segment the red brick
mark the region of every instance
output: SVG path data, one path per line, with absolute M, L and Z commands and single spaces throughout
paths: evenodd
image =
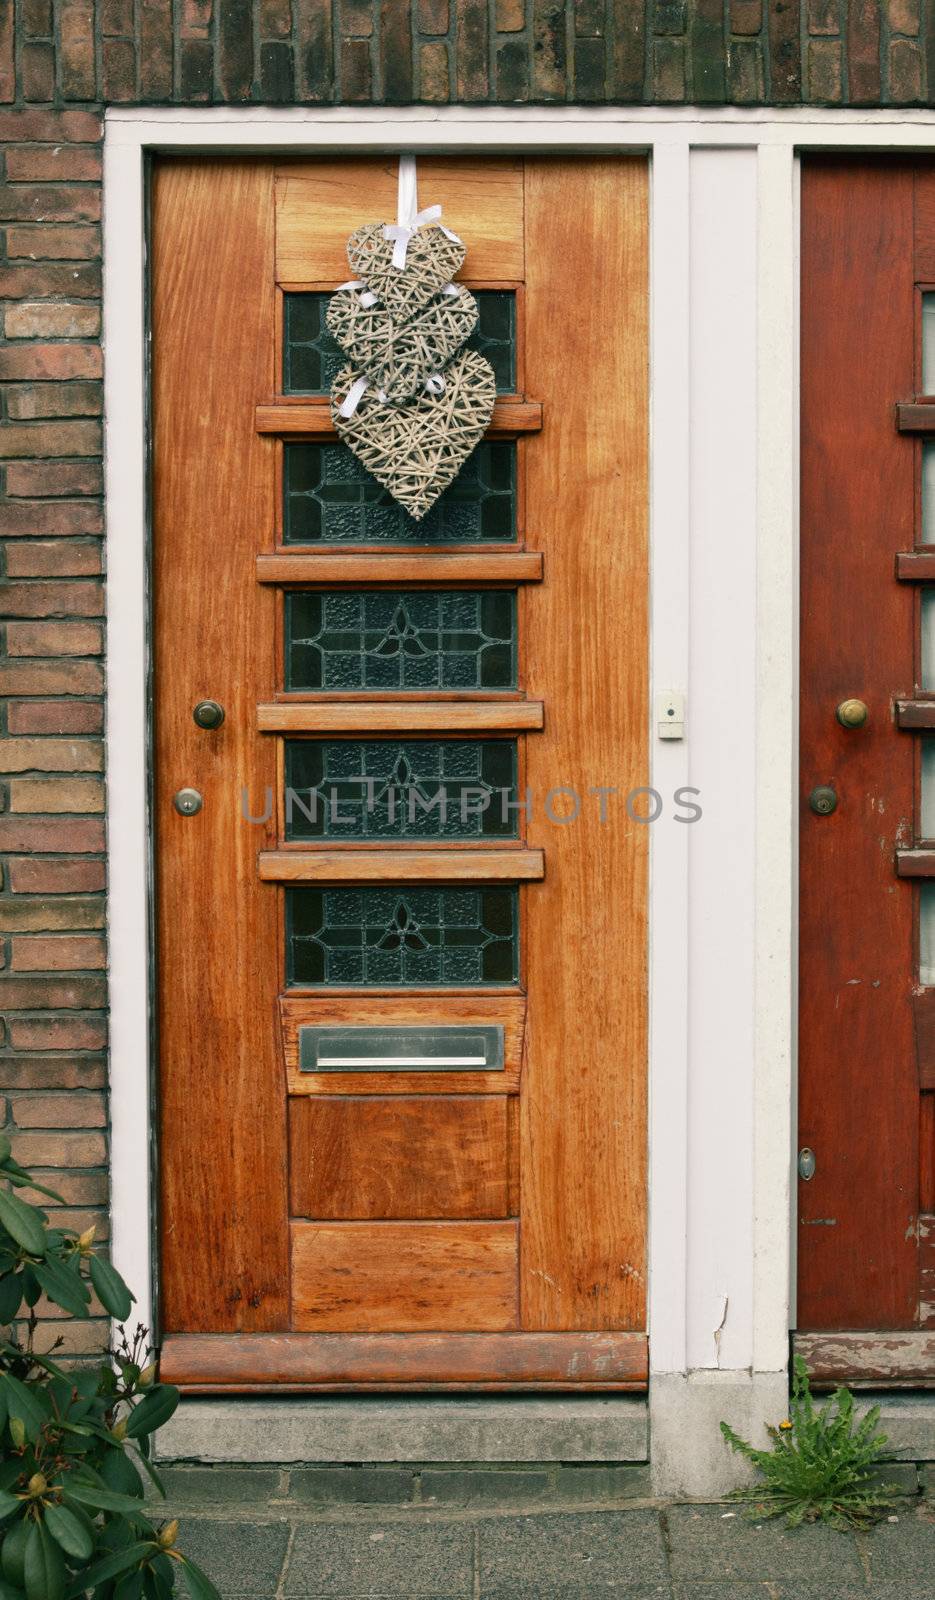
M 103 487 L 103 470 L 99 462 L 77 460 L 68 462 L 11 462 L 7 469 L 7 494 L 16 497 L 80 495 L 101 495 Z
M 101 779 L 74 777 L 58 779 L 43 777 L 13 779 L 9 785 L 9 814 L 101 814 L 104 810 L 104 789 Z M 3 901 L 0 899 L 0 928 L 3 922 Z
M 110 1236 L 109 1219 L 106 1210 L 95 1208 L 73 1208 L 56 1206 L 55 1211 L 55 1226 L 64 1229 L 68 1229 L 79 1235 L 94 1227 L 94 1238 L 97 1243 L 106 1242 Z
M 213 12 L 213 0 L 182 0 L 180 32 L 182 37 L 193 38 L 208 38 Z
M 98 1129 L 107 1126 L 103 1095 L 93 1093 L 25 1094 L 12 1096 L 11 1105 L 12 1116 L 16 1127 L 22 1130 L 47 1129 Z
M 99 574 L 101 570 L 101 546 L 95 542 L 78 543 L 70 541 L 55 541 L 31 542 L 24 541 L 11 546 L 7 553 L 7 577 L 82 576 Z
M 79 419 L 9 424 L 0 427 L 0 458 L 35 458 L 100 455 L 102 447 L 102 430 L 99 421 Z
M 810 34 L 836 36 L 841 32 L 840 0 L 807 0 L 807 27 Z
M 914 104 L 923 101 L 923 62 L 919 46 L 908 39 L 899 39 L 891 42 L 889 54 L 889 83 L 890 99 L 896 104 Z
M 13 664 L 0 665 L 0 695 L 40 696 L 61 695 L 96 695 L 103 691 L 103 673 L 99 663 L 88 661 L 50 662 L 26 661 Z
M 744 36 L 756 35 L 762 26 L 762 0 L 731 0 L 730 11 L 730 26 L 732 33 Z
M 437 40 L 421 44 L 419 54 L 419 79 L 420 97 L 423 101 L 444 103 L 448 101 L 450 93 L 448 47 L 444 41 Z
M 47 146 L 31 145 L 9 145 L 5 152 L 7 181 L 14 182 L 98 182 L 102 174 L 102 161 L 99 147 L 60 144 Z
M 70 502 L 60 501 L 52 503 L 41 501 L 0 504 L 0 537 L 11 538 L 57 535 L 62 536 L 99 535 L 104 530 L 101 505 L 87 501 Z M 42 471 L 54 470 L 47 466 Z M 82 464 L 86 472 L 88 465 Z
M 9 701 L 7 705 L 7 727 L 10 734 L 56 734 L 101 732 L 103 725 L 103 708 L 100 703 L 74 700 L 51 700 L 47 701 Z
M 78 580 L 61 582 L 37 582 L 21 581 L 0 585 L 0 605 L 10 617 L 97 616 L 103 614 L 103 586 L 99 583 Z
M 51 43 L 23 41 L 20 50 L 20 75 L 22 94 L 27 98 L 40 101 L 53 99 L 54 94 L 54 76 L 55 64 L 54 47 Z
M 101 253 L 101 236 L 99 226 L 65 225 L 13 226 L 7 229 L 7 255 L 12 258 L 27 257 L 31 259 L 86 259 L 99 257 Z
M 91 381 L 75 381 L 62 383 L 51 382 L 10 385 L 5 390 L 7 416 L 14 420 L 29 420 L 81 416 L 100 416 L 104 407 L 101 383 Z
M 70 932 L 104 928 L 105 901 L 102 896 L 11 897 L 0 895 L 0 932 Z M 76 779 L 71 781 L 77 783 L 92 781 Z M 36 780 L 18 780 L 25 784 Z M 6 1081 L 0 1069 L 0 1081 Z M 55 780 L 45 780 L 51 787 Z
M 34 974 L 16 977 L 4 975 L 0 978 L 0 1009 L 10 1012 L 30 1012 L 44 1010 L 73 1010 L 86 1011 L 97 1010 L 107 1003 L 106 980 L 100 976 L 90 976 Z
M 101 320 L 99 305 L 85 301 L 74 303 L 59 301 L 26 301 L 7 307 L 4 316 L 4 327 L 7 338 L 54 339 L 62 338 L 77 339 L 95 338 L 100 332 Z
M 99 11 L 103 36 L 121 36 L 132 35 L 134 28 L 134 7 L 133 0 L 101 0 Z
M 172 0 L 141 0 L 139 12 L 140 60 L 140 91 L 142 100 L 169 100 L 172 95 L 173 35 Z
M 893 32 L 915 36 L 919 33 L 920 19 L 919 0 L 887 0 L 887 18 L 889 27 Z
M 12 1018 L 10 1024 L 10 1038 L 14 1049 L 49 1051 L 101 1050 L 107 1044 L 107 1031 L 105 1019 L 96 1017 L 37 1017 L 33 1018 Z
M 95 1132 L 76 1132 L 50 1131 L 49 1132 L 16 1134 L 12 1139 L 14 1159 L 31 1170 L 41 1166 L 56 1169 L 60 1167 L 95 1167 L 103 1165 L 106 1159 L 106 1142 L 102 1134 Z
M 104 968 L 107 962 L 103 936 L 89 935 L 25 935 L 14 937 L 11 943 L 11 970 L 21 972 L 81 971 Z
M 65 99 L 79 101 L 93 101 L 96 95 L 95 56 L 95 13 L 94 0 L 59 0 L 58 18 L 59 34 L 58 70 L 62 94 Z
M 6 815 L 0 818 L 0 849 L 22 853 L 37 852 L 72 855 L 101 853 L 105 846 L 104 824 L 96 818 L 73 820 L 28 819 Z M 85 891 L 102 887 L 103 881 L 99 873 L 82 871 L 85 864 L 74 863 L 74 872 L 68 864 L 37 863 L 35 875 L 23 870 L 14 873 L 10 862 L 10 886 L 13 892 L 70 892 Z
M 99 187 L 86 185 L 0 184 L 0 220 L 6 221 L 48 223 L 99 222 L 101 213 L 101 200 Z
M 0 1056 L 0 1078 L 8 1090 L 53 1088 L 66 1089 L 83 1088 L 90 1089 L 104 1087 L 106 1083 L 106 1070 L 103 1058 L 96 1056 L 81 1057 L 24 1055 L 17 1057 L 5 1054 Z
M 46 296 L 63 295 L 93 298 L 101 294 L 101 268 L 98 262 L 86 261 L 82 262 L 48 262 L 0 264 L 0 298 L 17 299 L 32 296 Z
M 65 1172 L 49 1171 L 35 1168 L 33 1174 L 39 1182 L 55 1189 L 68 1205 L 104 1205 L 108 1198 L 107 1176 L 104 1172 L 91 1169 L 83 1171 Z
M 47 38 L 51 36 L 53 29 L 51 0 L 20 0 L 19 17 L 24 34 L 31 38 Z
M 63 655 L 87 656 L 100 654 L 103 644 L 103 632 L 101 624 L 79 621 L 31 622 L 10 622 L 7 626 L 7 650 L 9 655 L 16 657 L 41 657 Z
M 519 32 L 526 26 L 525 0 L 496 0 L 496 31 L 501 32 Z M 420 27 L 424 32 L 441 33 L 447 32 L 448 0 L 420 0 Z M 423 14 L 434 25 L 427 28 L 422 20 Z M 436 25 L 443 22 L 442 26 Z
M 55 380 L 80 379 L 97 379 L 102 376 L 103 366 L 101 346 L 97 344 L 34 344 L 0 348 L 0 379 L 12 380 L 49 379 Z
M 63 894 L 101 891 L 106 885 L 105 866 L 103 861 L 80 860 L 59 860 L 28 857 L 13 858 L 6 864 L 12 893 Z M 103 828 L 98 829 L 100 843 L 92 848 L 103 849 Z M 63 843 L 63 849 L 68 850 L 68 843 Z M 79 1048 L 94 1048 L 92 1045 Z M 47 824 L 42 831 L 47 832 Z
M 101 741 L 96 739 L 37 738 L 0 739 L 0 772 L 9 773 L 31 771 L 62 772 L 99 772 L 103 766 L 103 751 Z M 0 827 L 9 819 L 0 819 Z
M 259 0 L 260 36 L 264 39 L 289 39 L 292 29 L 292 11 L 291 0 Z M 210 5 L 207 12 L 210 18 Z M 342 7 L 342 18 L 345 13 Z
M 128 103 L 136 99 L 136 49 L 133 39 L 104 39 L 102 46 L 102 93 L 106 103 Z
M 101 113 L 79 110 L 56 111 L 28 108 L 24 110 L 0 112 L 0 143 L 32 141 L 53 143 L 63 141 L 82 143 L 95 142 L 102 138 L 103 127 Z

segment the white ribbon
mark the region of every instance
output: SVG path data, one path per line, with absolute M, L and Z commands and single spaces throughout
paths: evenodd
M 437 397 L 443 394 L 446 386 L 444 376 L 440 373 L 436 373 L 426 378 L 424 387 L 432 396 Z
M 415 155 L 400 155 L 398 186 L 397 223 L 384 225 L 384 238 L 394 241 L 392 264 L 395 269 L 402 270 L 406 267 L 408 244 L 415 231 L 424 224 L 438 222 L 441 230 L 450 241 L 461 244 L 461 240 L 457 235 L 440 223 L 442 209 L 439 204 L 418 211 L 416 167 Z
M 364 291 L 360 294 L 360 304 L 365 309 L 371 308 L 377 301 L 378 297 L 374 292 L 366 289 L 362 280 L 349 280 L 337 286 L 337 292 L 360 290 Z
M 346 420 L 353 416 L 368 386 L 366 378 L 361 376 L 353 384 L 339 410 L 339 416 Z

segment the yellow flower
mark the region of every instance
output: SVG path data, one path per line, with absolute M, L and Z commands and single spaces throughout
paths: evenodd
M 787 1419 L 779 1423 L 779 1427 L 781 1431 L 788 1431 L 792 1429 L 793 1425 L 792 1421 Z

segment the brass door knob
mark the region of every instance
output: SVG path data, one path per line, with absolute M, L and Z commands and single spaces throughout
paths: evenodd
M 193 709 L 193 719 L 198 727 L 207 730 L 217 729 L 223 723 L 225 716 L 224 708 L 217 702 L 212 700 L 199 701 Z
M 836 717 L 840 725 L 847 729 L 855 729 L 865 725 L 869 717 L 869 709 L 863 701 L 855 698 L 850 698 L 840 702 L 836 709 Z

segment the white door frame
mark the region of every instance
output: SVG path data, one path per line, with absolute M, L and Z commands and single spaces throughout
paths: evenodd
M 145 156 L 163 150 L 293 153 L 574 151 L 647 152 L 651 159 L 651 639 L 653 692 L 688 692 L 687 738 L 681 743 L 652 740 L 651 784 L 667 799 L 681 784 L 699 786 L 705 818 L 690 828 L 664 818 L 651 827 L 649 1310 L 651 1372 L 664 1411 L 654 1414 L 654 1449 L 685 1455 L 685 1396 L 723 1416 L 736 1389 L 740 1414 L 766 1415 L 783 1389 L 790 1310 L 794 1086 L 797 674 L 797 397 L 798 152 L 830 148 L 885 152 L 935 149 L 935 112 L 622 108 L 451 108 L 115 108 L 107 112 L 104 150 L 104 320 L 106 357 L 107 705 L 113 1240 L 114 1259 L 139 1296 L 139 1317 L 150 1320 L 153 1250 L 150 1103 L 151 934 L 147 730 L 149 708 L 145 245 Z M 576 379 L 585 405 L 598 375 L 581 373 Z

